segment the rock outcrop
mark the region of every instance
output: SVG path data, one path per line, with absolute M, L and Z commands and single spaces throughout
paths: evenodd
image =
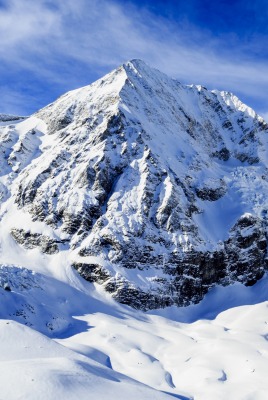
M 174 305 L 180 306 L 198 302 L 214 284 L 228 285 L 236 280 L 250 286 L 261 278 L 267 266 L 267 239 L 268 181 L 267 148 L 268 126 L 266 122 L 231 93 L 212 91 L 200 86 L 186 86 L 147 66 L 138 59 L 124 65 L 90 86 L 69 92 L 22 123 L 0 127 L 0 137 L 4 155 L 0 162 L 3 173 L 0 183 L 0 199 L 4 211 L 9 203 L 20 213 L 30 215 L 33 224 L 46 224 L 60 238 L 58 242 L 47 235 L 32 233 L 30 228 L 13 225 L 10 233 L 16 241 L 27 249 L 38 248 L 52 257 L 59 250 L 58 243 L 68 239 L 68 252 L 72 255 L 74 268 L 88 281 L 100 284 L 120 302 L 144 310 Z M 10 218 L 8 211 L 2 213 L 2 225 Z
M 58 241 L 49 237 L 50 236 L 43 235 L 39 233 L 33 233 L 29 231 L 26 231 L 22 229 L 13 228 L 12 230 L 11 228 L 11 234 L 17 243 L 21 245 L 27 249 L 33 249 L 37 247 L 44 253 L 50 254 L 54 254 L 58 252 L 59 251 L 58 244 L 60 243 L 64 243 L 64 241 Z

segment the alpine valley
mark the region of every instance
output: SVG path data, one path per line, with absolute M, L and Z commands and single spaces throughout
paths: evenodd
M 268 366 L 268 279 L 267 275 L 268 181 L 268 123 L 231 93 L 209 90 L 202 86 L 184 85 L 138 60 L 133 59 L 89 86 L 69 92 L 29 117 L 0 115 L 0 337 L 0 398 L 12 400 L 97 399 L 125 399 L 238 400 L 267 400 L 268 385 L 265 372 Z

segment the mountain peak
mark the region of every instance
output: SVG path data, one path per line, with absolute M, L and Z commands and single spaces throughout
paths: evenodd
M 48 254 L 52 264 L 63 256 L 61 267 L 72 266 L 89 281 L 99 283 L 119 301 L 144 309 L 164 307 L 171 304 L 184 305 L 199 301 L 209 288 L 216 284 L 225 284 L 237 281 L 251 285 L 263 275 L 266 262 L 266 227 L 267 197 L 255 193 L 268 193 L 267 162 L 267 124 L 234 97 L 225 92 L 211 91 L 197 86 L 185 86 L 138 60 L 131 60 L 91 85 L 68 93 L 23 122 L 0 129 L 0 133 L 4 146 L 4 156 L 1 160 L 0 200 L 1 204 L 0 232 L 6 245 L 1 254 L 12 258 L 13 246 L 25 261 L 25 266 L 33 264 L 30 248 Z
M 133 59 L 123 64 L 123 66 L 126 71 L 130 69 L 134 70 L 140 73 L 144 72 L 145 71 L 154 71 L 156 70 L 152 68 L 142 60 L 140 59 Z
M 145 68 L 143 67 L 149 68 L 148 65 L 149 64 L 144 63 L 146 62 L 140 59 L 132 59 L 123 64 L 124 65 L 131 65 L 135 67 L 136 68 Z
M 1 379 L 1 399 L 111 399 L 123 400 L 150 399 L 267 399 L 265 381 L 268 350 L 267 317 L 268 278 L 260 279 L 267 270 L 268 194 L 268 124 L 229 92 L 210 91 L 200 86 L 185 86 L 138 60 L 133 59 L 91 85 L 66 94 L 34 115 L 24 119 L 0 114 L 0 313 Z M 145 314 L 134 310 L 157 310 Z M 116 305 L 112 298 L 128 306 Z M 37 333 L 34 328 L 52 339 Z

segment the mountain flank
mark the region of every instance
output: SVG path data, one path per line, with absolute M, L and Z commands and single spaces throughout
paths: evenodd
M 138 60 L 133 59 L 91 85 L 67 93 L 51 104 L 28 118 L 0 116 L 0 140 L 1 146 L 0 169 L 0 242 L 2 262 L 13 262 L 16 254 L 26 268 L 41 258 L 57 269 L 61 263 L 73 268 L 88 281 L 99 284 L 119 302 L 144 310 L 166 307 L 172 305 L 183 306 L 199 302 L 211 287 L 239 282 L 251 286 L 263 276 L 267 265 L 268 166 L 267 151 L 268 124 L 234 95 L 226 91 L 208 90 L 203 86 L 184 85 Z

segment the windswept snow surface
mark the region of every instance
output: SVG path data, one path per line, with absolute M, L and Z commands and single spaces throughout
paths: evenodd
M 72 351 L 35 331 L 13 321 L 0 320 L 0 347 L 1 399 L 45 400 L 66 399 L 116 399 L 123 400 L 127 398 L 132 400 L 141 399 L 151 400 L 152 399 L 163 400 L 171 397 L 153 390 L 123 375 L 112 370 L 89 358 Z
M 2 265 L 0 271 L 0 366 L 1 398 L 14 400 L 21 399 L 37 399 L 52 400 L 61 397 L 65 399 L 141 399 L 164 400 L 170 398 L 204 400 L 267 400 L 268 383 L 266 377 L 268 364 L 268 280 L 266 276 L 253 287 L 246 287 L 240 284 L 212 289 L 200 304 L 182 308 L 173 307 L 146 313 L 118 304 L 98 286 L 85 282 L 73 271 L 69 271 L 68 284 L 49 276 L 16 266 Z M 3 290 L 5 284 L 9 285 L 11 291 Z
M 179 309 L 174 307 L 154 314 L 131 313 L 125 312 L 120 315 L 109 315 L 98 312 L 82 317 L 92 328 L 85 332 L 81 332 L 59 342 L 74 350 L 100 361 L 108 355 L 112 368 L 159 390 L 171 393 L 179 398 L 202 400 L 232 400 L 267 399 L 268 385 L 266 375 L 268 364 L 268 301 L 258 302 L 268 298 L 268 281 L 266 277 L 253 288 L 246 288 L 238 283 L 227 288 L 214 288 L 199 305 Z

